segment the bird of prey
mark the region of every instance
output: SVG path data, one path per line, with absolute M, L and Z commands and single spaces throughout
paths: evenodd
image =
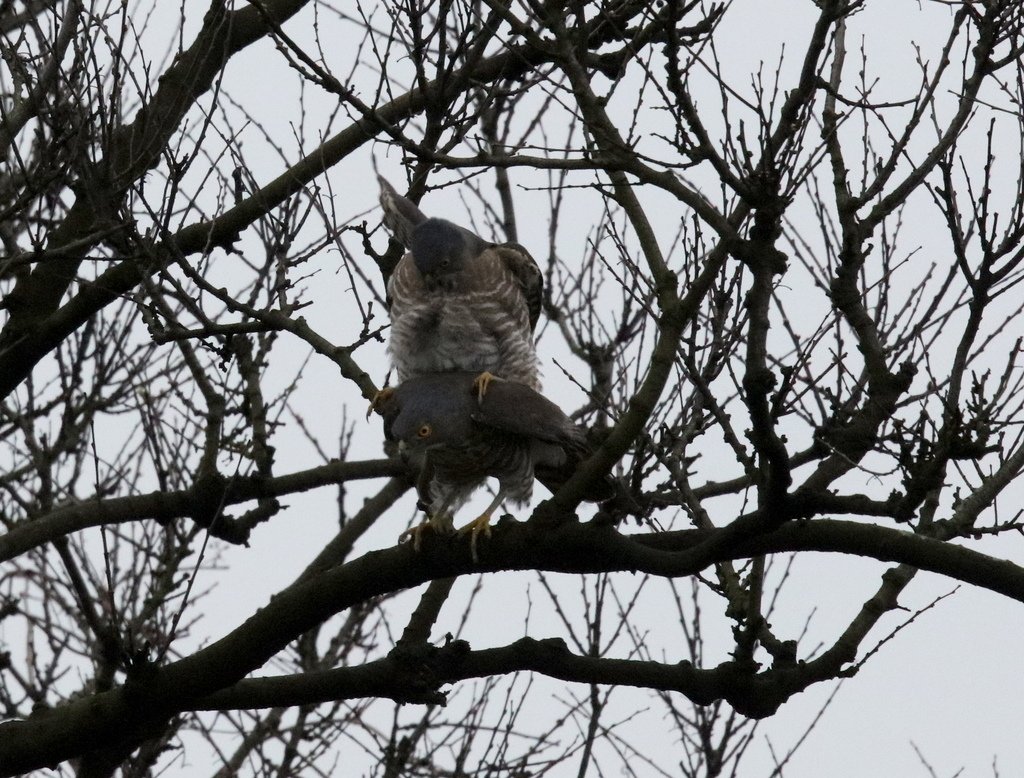
M 533 337 L 540 311 L 543 287 L 543 275 L 527 250 L 517 243 L 494 244 L 447 220 L 425 216 L 418 207 L 379 177 L 384 226 L 408 249 L 388 281 L 391 326 L 389 351 L 400 382 L 431 373 L 462 371 L 477 373 L 477 387 L 481 397 L 494 376 L 539 390 L 538 364 Z
M 489 476 L 498 479 L 498 492 L 482 514 L 458 532 L 471 534 L 472 558 L 477 562 L 476 537 L 490 534 L 489 517 L 506 498 L 522 506 L 530 499 L 535 477 L 553 492 L 566 482 L 589 452 L 584 433 L 553 403 L 526 385 L 495 378 L 484 397 L 478 399 L 473 372 L 450 372 L 418 376 L 399 384 L 381 405 L 385 434 L 421 470 L 417 487 L 429 521 L 412 531 L 414 546 L 418 549 L 421 532 L 428 527 L 438 533 L 454 533 L 453 514 Z M 598 502 L 613 496 L 608 482 L 601 482 L 583 498 Z

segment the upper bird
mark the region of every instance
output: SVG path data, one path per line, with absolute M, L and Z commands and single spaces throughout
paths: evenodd
M 444 219 L 426 217 L 412 201 L 401 195 L 383 178 L 378 176 L 384 225 L 408 250 L 388 280 L 391 326 L 389 351 L 400 382 L 426 374 L 462 371 L 478 374 L 475 385 L 481 398 L 495 376 L 539 390 L 538 361 L 532 336 L 539 317 L 543 288 L 542 273 L 526 249 L 517 243 L 494 244 Z

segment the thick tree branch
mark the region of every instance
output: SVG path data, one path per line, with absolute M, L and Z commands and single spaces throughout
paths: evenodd
M 406 471 L 406 466 L 398 460 L 370 460 L 362 462 L 332 462 L 322 466 L 266 479 L 257 476 L 231 478 L 215 484 L 200 483 L 188 490 L 95 500 L 88 500 L 58 508 L 49 513 L 19 524 L 0 537 L 0 561 L 6 561 L 53 540 L 90 527 L 149 519 L 165 521 L 193 515 L 211 502 L 225 507 L 250 500 L 275 497 L 308 490 L 343 481 L 401 475 Z
M 673 577 L 696 574 L 687 551 L 708 544 L 709 537 L 724 530 L 675 532 L 633 537 L 622 535 L 605 526 L 562 524 L 553 528 L 505 521 L 479 549 L 480 565 L 473 565 L 465 539 L 426 538 L 421 553 L 407 545 L 368 554 L 287 588 L 231 633 L 194 654 L 162 667 L 149 667 L 118 689 L 79 700 L 21 721 L 0 724 L 0 775 L 13 775 L 71 758 L 88 750 L 161 729 L 161 722 L 173 713 L 191 708 L 216 691 L 231 687 L 264 664 L 291 641 L 329 617 L 366 599 L 440 578 L 490 571 L 533 569 L 572 573 L 626 571 Z M 1024 602 L 1024 567 L 962 547 L 892 529 L 843 521 L 817 520 L 789 523 L 766 535 L 742 538 L 729 548 L 720 548 L 713 562 L 788 551 L 827 551 L 898 562 L 954 578 Z M 831 655 L 812 672 L 831 671 L 852 657 Z

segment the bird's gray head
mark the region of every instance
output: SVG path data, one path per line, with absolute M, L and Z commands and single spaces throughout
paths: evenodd
M 450 375 L 443 374 L 412 380 L 400 385 L 396 391 L 396 399 L 400 410 L 385 430 L 389 437 L 397 441 L 408 451 L 423 450 L 439 446 L 456 445 L 465 442 L 471 433 L 471 411 L 475 398 L 466 384 L 449 380 Z
M 410 249 L 415 264 L 420 273 L 427 278 L 437 278 L 461 271 L 466 264 L 486 248 L 487 244 L 471 233 L 443 219 L 429 218 L 416 226 L 412 233 Z

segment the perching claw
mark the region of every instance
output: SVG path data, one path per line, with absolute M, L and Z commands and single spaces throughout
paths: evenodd
M 477 548 L 477 539 L 481 535 L 489 538 L 492 534 L 490 524 L 491 512 L 485 512 L 465 526 L 457 530 L 460 536 L 468 533 L 470 536 L 470 542 L 471 558 L 475 565 L 479 563 Z
M 454 533 L 454 529 L 451 515 L 443 511 L 435 516 L 430 517 L 425 521 L 416 526 L 406 530 L 399 536 L 398 542 L 402 543 L 411 538 L 414 550 L 419 553 L 421 546 L 423 533 L 428 530 L 440 535 L 450 535 Z
M 381 408 L 393 395 L 395 390 L 389 386 L 383 386 L 374 396 L 371 401 L 366 413 L 366 420 L 370 418 L 371 414 L 375 412 L 380 413 Z
M 478 517 L 457 531 L 459 535 L 470 534 L 470 543 L 471 557 L 474 564 L 479 563 L 477 548 L 477 540 L 480 535 L 490 538 L 491 534 L 490 519 L 493 513 L 504 500 L 506 496 L 506 488 L 499 487 L 498 492 L 492 501 Z

